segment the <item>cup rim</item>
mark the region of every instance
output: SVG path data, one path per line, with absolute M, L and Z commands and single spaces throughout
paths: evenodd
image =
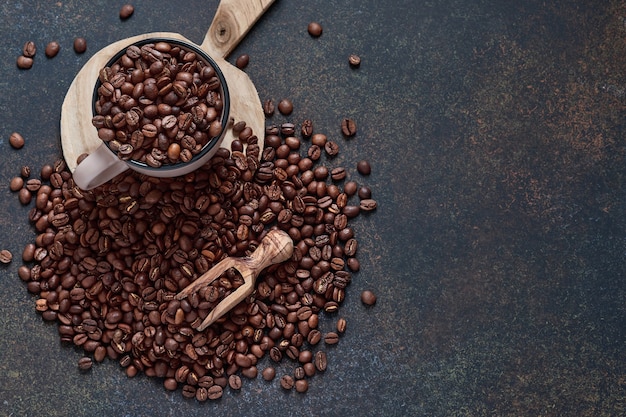
M 198 154 L 194 155 L 189 161 L 165 164 L 159 167 L 153 167 L 144 162 L 132 159 L 127 160 L 119 159 L 138 171 L 153 172 L 156 177 L 160 173 L 178 170 L 196 163 L 203 158 L 221 143 L 221 139 L 225 136 L 228 124 L 230 112 L 230 98 L 228 86 L 222 71 L 214 59 L 198 46 L 192 43 L 178 39 L 162 37 L 153 37 L 134 42 L 128 45 L 114 55 L 104 66 L 109 67 L 114 64 L 125 54 L 127 49 L 131 46 L 141 46 L 152 43 L 163 42 L 183 47 L 190 50 L 199 55 L 202 60 L 205 61 L 213 67 L 220 82 L 221 97 L 223 102 L 220 121 L 222 126 L 221 133 L 217 136 L 210 138 Z M 97 116 L 96 103 L 98 99 L 98 90 L 102 83 L 98 77 L 94 87 L 92 99 L 92 115 Z M 111 149 L 108 142 L 102 141 L 110 151 L 118 157 L 116 152 Z

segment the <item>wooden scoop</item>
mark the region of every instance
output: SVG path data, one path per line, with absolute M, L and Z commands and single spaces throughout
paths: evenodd
M 210 312 L 197 329 L 202 331 L 212 324 L 226 313 L 235 307 L 254 291 L 256 279 L 261 271 L 270 265 L 277 264 L 289 259 L 293 252 L 293 241 L 286 232 L 279 230 L 270 230 L 262 240 L 259 246 L 249 257 L 235 258 L 229 257 L 224 259 L 177 294 L 176 298 L 180 300 L 210 284 L 227 270 L 233 267 L 240 273 L 244 281 L 242 285 L 226 297 Z
M 224 60 L 261 16 L 275 0 L 222 0 L 218 6 L 216 13 L 203 42 L 199 47 L 212 57 L 222 71 L 229 88 L 231 104 L 230 115 L 236 121 L 245 121 L 259 139 L 259 146 L 263 145 L 264 129 L 264 115 L 259 97 L 254 85 L 245 73 Z M 77 165 L 77 159 L 81 154 L 94 152 L 103 142 L 98 138 L 96 129 L 91 122 L 93 116 L 92 111 L 93 92 L 100 71 L 114 55 L 134 43 L 151 38 L 163 38 L 176 39 L 192 45 L 193 43 L 178 33 L 162 32 L 155 32 L 135 36 L 118 41 L 102 49 L 90 58 L 76 76 L 69 88 L 62 106 L 60 133 L 64 157 L 68 168 L 73 172 Z M 230 149 L 230 144 L 235 138 L 232 129 L 228 129 L 221 146 Z

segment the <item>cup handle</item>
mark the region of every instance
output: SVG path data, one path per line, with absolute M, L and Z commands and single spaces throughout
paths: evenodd
M 112 179 L 116 176 L 129 169 L 128 165 L 109 150 L 107 146 L 103 143 L 93 152 L 88 155 L 76 168 L 73 174 L 73 178 L 76 185 L 83 190 L 90 190 Z

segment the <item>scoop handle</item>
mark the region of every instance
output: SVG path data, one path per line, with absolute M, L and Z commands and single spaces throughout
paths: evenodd
M 220 56 L 226 58 L 269 7 L 273 4 L 275 0 L 221 0 L 219 4 L 211 24 L 201 45 L 204 50 L 208 51 L 211 56 Z

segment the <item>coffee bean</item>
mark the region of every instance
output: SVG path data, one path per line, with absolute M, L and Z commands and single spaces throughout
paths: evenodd
M 336 328 L 338 332 L 343 334 L 346 330 L 346 327 L 347 323 L 345 319 L 346 318 L 339 318 L 338 321 L 337 319 Z
M 241 389 L 242 385 L 242 383 L 241 379 L 238 375 L 232 374 L 234 375 L 230 375 L 228 382 L 231 389 L 236 390 L 237 390 Z
M 337 143 L 333 141 L 326 141 L 324 148 L 328 156 L 336 156 L 339 152 L 339 147 Z
M 207 397 L 208 399 L 215 400 L 221 398 L 223 394 L 223 389 L 221 386 L 216 384 L 212 386 L 207 389 Z
M 289 115 L 292 113 L 293 109 L 293 105 L 290 99 L 282 99 L 278 104 L 278 109 L 282 115 Z M 291 134 L 293 134 L 292 131 Z
M 358 189 L 358 197 L 362 200 L 366 199 L 370 199 L 372 194 L 370 188 L 366 186 L 363 186 Z
M 339 337 L 337 333 L 333 332 L 329 332 L 324 335 L 324 341 L 326 344 L 333 345 L 338 343 L 339 339 Z
M 352 55 L 349 55 L 348 61 L 351 67 L 356 68 L 358 68 L 359 67 L 361 63 L 361 59 L 359 56 L 355 54 L 350 54 Z
M 317 351 L 314 357 L 314 364 L 317 371 L 322 372 L 326 370 L 327 368 L 327 358 L 326 353 L 322 351 Z
M 362 175 L 370 175 L 371 171 L 371 167 L 368 161 L 364 160 L 362 160 L 357 163 L 357 171 Z
M 87 48 L 87 43 L 85 38 L 81 37 L 76 37 L 78 38 L 75 38 L 73 43 L 73 47 L 76 53 L 81 54 L 85 52 Z
M 308 24 L 307 30 L 310 35 L 314 37 L 318 37 L 322 35 L 323 30 L 322 26 L 317 22 L 312 22 Z
M 286 390 L 290 390 L 294 388 L 295 382 L 292 376 L 288 375 L 283 375 L 280 379 L 280 384 L 282 388 Z
M 9 187 L 11 191 L 15 192 L 20 190 L 24 185 L 24 180 L 23 178 L 18 176 L 19 177 L 14 177 L 11 179 Z
M 37 48 L 36 47 L 35 43 L 31 41 L 28 41 L 24 44 L 23 49 L 23 56 L 28 58 L 32 58 L 35 56 Z
M 134 6 L 130 4 L 125 4 L 120 8 L 119 15 L 120 19 L 125 20 L 129 18 L 133 15 L 134 11 Z
M 362 201 L 361 199 L 359 206 L 360 210 L 367 212 L 375 210 L 377 208 L 377 204 L 376 200 L 372 199 L 363 199 Z
M 13 257 L 12 253 L 8 250 L 6 249 L 2 249 L 4 250 L 0 250 L 0 263 L 2 263 L 7 264 L 11 262 Z
M 275 368 L 271 367 L 266 367 L 262 372 L 262 376 L 265 381 L 269 381 L 273 380 L 276 374 Z
M 313 132 L 313 123 L 310 119 L 306 119 L 302 122 L 301 129 L 301 135 L 305 138 L 307 138 L 311 136 Z
M 91 369 L 93 362 L 91 358 L 89 357 L 83 357 L 78 360 L 78 368 L 79 366 L 80 370 L 85 371 Z
M 308 386 L 309 388 L 308 381 L 304 379 L 300 379 L 296 381 L 295 382 L 295 388 L 298 393 L 304 393 L 308 391 Z
M 32 68 L 34 62 L 32 57 L 27 57 L 23 55 L 19 55 L 16 61 L 16 63 L 18 68 L 23 69 L 28 69 Z
M 241 54 L 235 61 L 235 66 L 240 69 L 244 69 L 249 63 L 249 55 L 247 54 Z
M 355 135 L 357 131 L 356 122 L 353 120 L 348 118 L 344 118 L 341 122 L 341 130 L 344 136 L 346 136 L 350 137 Z
M 32 199 L 32 195 L 30 191 L 26 188 L 23 188 L 19 190 L 18 197 L 19 200 L 22 205 L 29 205 Z
M 54 41 L 50 41 L 46 46 L 45 50 L 45 54 L 48 58 L 52 58 L 56 56 L 60 50 L 60 46 L 58 42 Z
M 374 305 L 376 303 L 377 299 L 376 295 L 371 291 L 369 290 L 363 290 L 361 294 L 361 300 L 363 304 L 370 306 Z
M 273 115 L 275 110 L 275 107 L 273 101 L 274 100 L 268 99 L 264 102 L 263 106 L 263 110 L 266 117 L 269 117 Z

